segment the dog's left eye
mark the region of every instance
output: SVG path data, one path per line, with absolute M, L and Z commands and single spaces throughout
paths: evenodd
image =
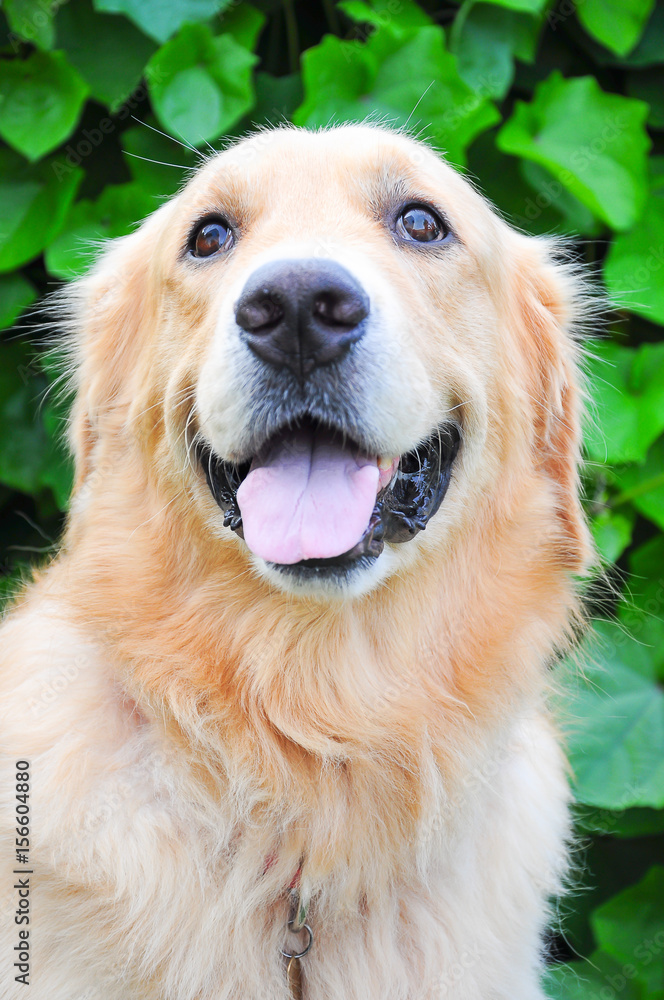
M 194 230 L 190 242 L 190 250 L 193 256 L 200 257 L 208 257 L 230 247 L 233 241 L 232 231 L 227 223 L 221 219 L 208 219 L 202 223 Z
M 397 232 L 404 240 L 426 243 L 443 240 L 449 233 L 449 229 L 433 210 L 423 205 L 411 205 L 402 210 L 397 220 Z

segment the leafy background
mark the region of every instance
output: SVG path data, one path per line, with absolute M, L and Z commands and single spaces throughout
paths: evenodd
M 478 183 L 514 224 L 530 233 L 567 233 L 616 307 L 603 340 L 594 345 L 589 371 L 596 418 L 587 428 L 586 504 L 607 572 L 589 596 L 597 634 L 583 673 L 568 671 L 566 703 L 579 824 L 578 889 L 559 906 L 560 927 L 552 932 L 547 987 L 551 996 L 579 1000 L 664 1000 L 664 435 L 664 4 L 646 0 L 502 0 L 439 3 L 434 0 L 256 0 L 253 5 L 225 0 L 4 0 L 0 7 L 0 324 L 0 498 L 1 591 L 8 594 L 26 566 L 52 552 L 65 512 L 71 472 L 59 438 L 65 416 L 54 394 L 46 393 L 50 378 L 41 332 L 18 317 L 49 288 L 84 271 L 100 238 L 121 235 L 176 190 L 197 152 L 259 124 L 284 120 L 314 126 L 371 115 L 419 129 Z

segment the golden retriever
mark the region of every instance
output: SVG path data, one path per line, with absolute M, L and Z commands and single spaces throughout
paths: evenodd
M 542 943 L 549 898 L 565 874 L 569 795 L 563 751 L 547 708 L 547 664 L 568 639 L 579 614 L 576 581 L 592 554 L 577 492 L 579 396 L 574 328 L 585 307 L 582 282 L 551 241 L 515 233 L 461 175 L 423 144 L 381 127 L 346 126 L 313 133 L 288 127 L 258 133 L 212 157 L 134 233 L 111 244 L 91 272 L 62 295 L 77 390 L 69 428 L 77 475 L 66 533 L 58 557 L 25 589 L 3 624 L 1 644 L 3 851 L 2 998 L 23 997 L 26 964 L 31 1000 L 435 1000 L 536 1000 L 541 997 Z M 17 788 L 29 783 L 29 860 L 14 859 Z

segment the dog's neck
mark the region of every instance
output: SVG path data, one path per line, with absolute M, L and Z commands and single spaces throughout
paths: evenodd
M 498 728 L 506 733 L 505 720 L 529 711 L 542 695 L 544 662 L 573 605 L 570 583 L 561 572 L 557 594 L 551 591 L 551 568 L 541 575 L 549 588 L 545 602 L 533 586 L 533 567 L 522 560 L 525 524 L 492 524 L 490 530 L 520 537 L 520 548 L 505 537 L 494 550 L 503 554 L 495 566 L 485 545 L 487 527 L 480 525 L 465 537 L 463 554 L 448 551 L 445 574 L 430 559 L 363 598 L 327 604 L 278 594 L 256 576 L 238 537 L 206 540 L 186 493 L 165 496 L 141 477 L 141 463 L 130 459 L 107 464 L 112 483 L 95 476 L 75 507 L 61 563 L 66 593 L 76 592 L 79 620 L 103 638 L 121 684 L 144 712 L 163 723 L 201 769 L 213 776 L 248 775 L 269 799 L 313 811 L 313 802 L 337 802 L 337 818 L 352 800 L 361 814 L 363 794 L 385 799 L 377 813 L 408 829 L 421 820 L 422 803 L 441 774 L 450 795 L 456 773 L 465 772 Z M 503 599 L 502 576 L 524 577 L 521 604 L 507 608 Z M 482 580 L 463 570 L 460 560 L 482 569 Z M 100 538 L 105 540 L 105 562 L 99 560 Z M 484 587 L 482 602 L 474 600 L 475 587 Z

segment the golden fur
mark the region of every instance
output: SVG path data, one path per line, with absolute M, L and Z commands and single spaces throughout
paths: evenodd
M 591 549 L 577 494 L 579 402 L 573 329 L 584 303 L 572 269 L 554 260 L 552 244 L 513 232 L 465 180 L 420 143 L 380 128 L 346 127 L 315 134 L 286 128 L 253 136 L 211 159 L 133 234 L 111 245 L 88 276 L 67 290 L 77 393 L 70 427 L 77 479 L 61 553 L 22 594 L 3 625 L 0 654 L 3 843 L 12 843 L 13 761 L 29 758 L 33 775 L 32 1000 L 287 1000 L 284 964 L 278 953 L 288 909 L 284 891 L 303 857 L 302 881 L 310 893 L 314 947 L 303 963 L 305 1000 L 537 1000 L 548 896 L 560 888 L 568 829 L 565 763 L 546 709 L 547 662 L 567 641 L 577 612 L 575 576 L 587 567 Z M 260 260 L 299 255 L 338 259 L 369 282 L 385 323 L 368 405 L 387 454 L 412 449 L 452 409 L 463 426 L 463 442 L 446 499 L 426 530 L 405 546 L 387 546 L 383 569 L 350 594 L 292 593 L 278 586 L 222 521 L 190 450 L 190 431 L 204 427 L 229 459 L 246 413 L 226 318 L 247 274 Z M 451 220 L 460 241 L 448 255 L 410 254 L 394 244 L 377 215 L 392 196 L 433 203 Z M 181 251 L 192 223 L 210 209 L 233 214 L 243 229 L 235 250 L 212 268 L 183 267 Z M 5 968 L 17 929 L 5 919 L 0 944 Z M 2 985 L 2 998 L 23 996 L 13 976 Z M 11 859 L 4 851 L 1 885 L 12 886 Z

